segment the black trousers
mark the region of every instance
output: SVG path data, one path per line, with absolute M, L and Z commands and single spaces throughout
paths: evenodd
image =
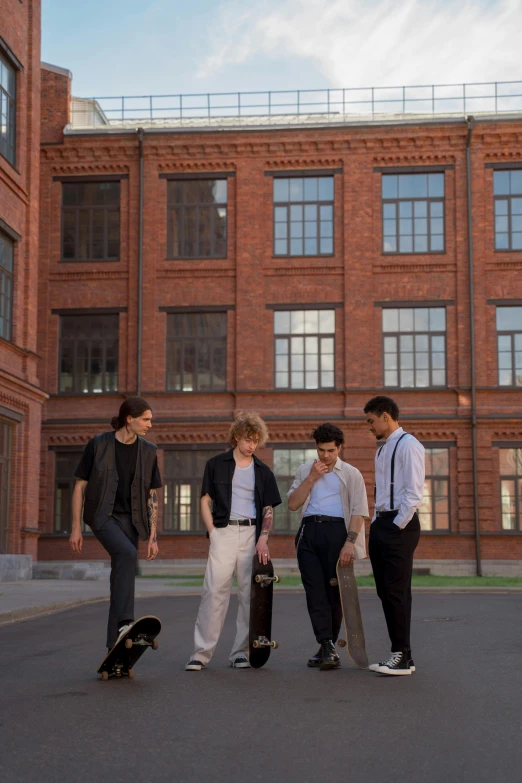
M 369 552 L 378 595 L 381 600 L 391 642 L 391 651 L 396 652 L 410 649 L 411 608 L 412 604 L 411 581 L 414 553 L 420 538 L 420 524 L 416 512 L 405 528 L 401 530 L 393 521 L 398 512 L 391 512 L 383 517 L 379 517 L 370 525 Z
M 336 566 L 342 548 L 346 540 L 347 531 L 344 522 L 306 522 L 306 517 L 296 537 L 298 563 L 306 596 L 308 610 L 314 633 L 318 642 L 325 639 L 337 640 L 342 621 L 342 610 L 339 589 L 337 585 Z M 334 580 L 333 586 L 330 580 Z
M 92 530 L 95 536 L 111 557 L 110 592 L 110 604 L 107 631 L 107 647 L 113 648 L 118 636 L 118 629 L 125 621 L 134 620 L 134 609 L 135 583 L 137 560 L 138 534 L 132 522 L 130 514 L 114 514 L 97 530 Z

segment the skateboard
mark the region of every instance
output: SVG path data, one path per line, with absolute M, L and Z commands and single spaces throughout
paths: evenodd
M 337 643 L 339 647 L 347 647 L 348 655 L 356 666 L 362 669 L 367 669 L 369 664 L 365 646 L 365 640 L 358 592 L 353 565 L 341 567 L 338 561 L 336 571 L 341 600 L 344 624 L 346 635 L 346 640 L 339 639 Z
M 156 651 L 158 647 L 157 635 L 161 632 L 161 622 L 156 616 L 144 616 L 135 621 L 126 633 L 110 651 L 102 662 L 98 670 L 102 680 L 107 680 L 112 677 L 120 678 L 125 677 L 132 679 L 134 675 L 133 667 L 149 646 Z
M 260 668 L 266 663 L 270 655 L 270 650 L 278 647 L 278 643 L 270 639 L 271 634 L 273 592 L 273 582 L 279 582 L 279 577 L 274 574 L 273 565 L 271 561 L 264 565 L 260 563 L 256 553 L 253 558 L 252 581 L 250 604 L 249 644 L 249 657 L 250 665 L 254 668 Z

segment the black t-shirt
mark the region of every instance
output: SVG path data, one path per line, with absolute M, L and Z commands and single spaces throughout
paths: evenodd
M 115 462 L 119 480 L 113 510 L 117 513 L 131 514 L 131 488 L 135 473 L 138 445 L 138 438 L 131 445 L 123 444 L 115 438 Z M 91 439 L 86 446 L 79 464 L 75 472 L 75 477 L 88 481 L 94 464 L 95 444 L 94 439 Z M 162 484 L 156 456 L 150 489 L 160 488 Z

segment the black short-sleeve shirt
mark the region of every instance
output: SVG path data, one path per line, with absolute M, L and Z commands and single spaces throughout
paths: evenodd
M 114 512 L 131 514 L 131 488 L 135 473 L 138 448 L 138 438 L 130 445 L 122 443 L 115 438 L 115 460 L 118 477 L 118 484 L 114 504 Z M 75 477 L 88 481 L 94 464 L 95 448 L 95 439 L 93 438 L 87 443 L 75 473 Z M 162 483 L 156 456 L 154 464 L 152 479 L 150 486 L 151 490 L 162 487 Z
M 214 501 L 213 516 L 215 527 L 224 527 L 228 525 L 230 514 L 232 498 L 232 481 L 235 468 L 235 462 L 232 449 L 224 453 L 213 457 L 206 463 L 202 485 L 201 496 L 208 495 Z M 267 506 L 275 507 L 281 504 L 281 498 L 274 475 L 270 468 L 254 455 L 256 522 L 256 532 L 258 537 L 261 530 L 263 508 Z

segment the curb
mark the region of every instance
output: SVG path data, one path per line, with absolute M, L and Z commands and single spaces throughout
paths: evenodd
M 15 610 L 8 612 L 0 613 L 0 627 L 54 614 L 80 606 L 109 601 L 109 596 L 98 596 L 44 606 Z M 415 593 L 438 594 L 522 594 L 522 588 L 516 587 L 414 587 L 411 591 Z M 178 592 L 171 590 L 151 593 L 136 593 L 135 599 L 166 597 L 197 597 L 201 595 L 201 590 L 194 591 Z M 291 594 L 303 594 L 305 589 L 301 586 L 285 587 L 276 588 L 278 593 Z M 359 587 L 359 593 L 376 596 L 375 587 Z M 237 594 L 237 589 L 233 589 L 232 594 Z

